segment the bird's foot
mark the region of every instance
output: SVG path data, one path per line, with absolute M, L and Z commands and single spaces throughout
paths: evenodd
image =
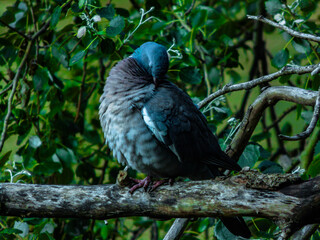
M 148 187 L 152 181 L 152 178 L 149 176 L 146 177 L 146 178 L 142 180 L 131 178 L 130 178 L 133 182 L 137 183 L 132 187 L 130 188 L 129 193 L 132 194 L 138 189 L 143 187 L 145 190 L 146 192 Z
M 131 178 L 130 179 L 136 184 L 131 187 L 129 191 L 130 194 L 132 194 L 138 189 L 143 187 L 146 192 L 149 186 L 152 181 L 152 178 L 149 176 L 146 177 L 146 178 L 142 180 Z M 162 185 L 166 183 L 169 183 L 171 187 L 172 186 L 174 182 L 174 178 L 169 178 L 171 179 L 166 179 L 160 180 L 153 182 L 153 184 L 149 191 L 150 192 L 154 191 L 157 188 Z
M 173 185 L 174 181 L 174 179 L 172 178 L 168 178 L 170 179 L 165 179 L 157 181 L 156 180 L 149 191 L 150 192 L 154 191 L 155 189 L 162 185 L 166 183 L 169 183 L 171 187 Z

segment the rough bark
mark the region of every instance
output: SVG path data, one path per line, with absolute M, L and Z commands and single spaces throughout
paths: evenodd
M 253 171 L 249 171 L 226 179 L 202 181 L 178 182 L 171 186 L 164 186 L 151 193 L 138 190 L 132 196 L 128 192 L 128 188 L 116 185 L 74 186 L 5 183 L 0 184 L 0 197 L 1 205 L 0 212 L 2 216 L 39 217 L 104 219 L 131 216 L 145 216 L 161 218 L 171 218 L 175 217 L 182 218 L 215 216 L 257 216 L 272 219 L 282 227 L 296 230 L 307 224 L 320 222 L 320 176 L 304 183 L 297 175 L 289 174 L 280 175 L 274 174 L 265 175 Z

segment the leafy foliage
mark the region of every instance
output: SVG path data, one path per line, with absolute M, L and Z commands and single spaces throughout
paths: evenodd
M 101 94 L 107 74 L 117 61 L 129 56 L 137 46 L 146 41 L 156 41 L 168 47 L 175 41 L 174 49 L 181 51 L 182 58 L 172 58 L 168 75 L 177 84 L 192 96 L 202 99 L 225 84 L 243 82 L 268 73 L 268 66 L 273 71 L 289 64 L 314 64 L 319 62 L 319 49 L 311 42 L 295 38 L 268 26 L 258 25 L 246 18 L 246 14 L 258 15 L 263 14 L 297 31 L 320 35 L 316 20 L 319 16 L 318 1 L 292 1 L 291 5 L 285 1 L 269 0 L 262 4 L 258 1 L 162 1 L 158 0 L 132 1 L 132 6 L 126 1 L 117 1 L 105 6 L 104 1 L 92 0 L 18 1 L 2 2 L 0 17 L 0 130 L 6 132 L 3 147 L 0 152 L 1 181 L 49 184 L 93 184 L 114 183 L 118 172 L 121 167 L 113 157 L 104 141 L 97 113 Z M 149 239 L 149 236 L 162 238 L 173 221 L 156 221 L 141 217 L 109 220 L 107 225 L 102 221 L 76 219 L 44 219 L 1 217 L 0 239 L 32 238 L 47 239 L 100 239 L 137 239 Z M 307 176 L 318 176 L 320 171 L 320 144 L 318 136 L 299 144 L 281 143 L 268 126 L 273 125 L 290 135 L 301 131 L 309 121 L 302 112 L 312 112 L 311 108 L 299 107 L 278 124 L 274 115 L 266 114 L 251 139 L 255 143 L 249 144 L 240 159 L 240 165 L 255 168 L 265 173 L 290 171 L 298 165 L 305 166 Z M 240 118 L 249 98 L 230 95 L 217 99 L 203 111 L 213 129 L 226 144 L 237 129 L 237 124 L 226 124 L 227 119 L 235 116 Z M 206 239 L 213 234 L 218 239 L 230 239 L 230 234 L 220 222 L 205 218 L 191 224 L 183 239 Z M 247 219 L 255 238 L 270 239 L 277 230 L 269 220 Z M 279 84 L 317 90 L 320 84 L 320 77 L 290 76 L 281 78 Z M 142 24 L 140 7 L 146 10 L 156 7 L 147 14 L 150 18 Z M 278 117 L 288 107 L 278 104 L 275 110 Z M 12 108 L 8 114 L 8 105 L 12 100 Z M 17 75 L 16 90 L 13 83 Z M 291 160 L 282 161 L 284 155 Z M 312 149 L 305 148 L 309 144 L 313 145 Z M 31 50 L 26 51 L 31 41 Z M 319 133 L 319 125 L 314 132 Z M 132 170 L 132 177 L 137 174 Z M 39 33 L 35 39 L 31 37 Z M 119 7 L 127 5 L 126 9 Z

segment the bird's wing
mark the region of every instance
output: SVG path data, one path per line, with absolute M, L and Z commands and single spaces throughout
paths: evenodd
M 193 103 L 189 96 L 170 82 L 164 81 L 157 89 L 152 97 L 144 106 L 141 111 L 145 123 L 159 141 L 167 146 L 178 158 L 180 162 L 199 161 L 206 164 L 233 170 L 240 170 L 239 165 L 229 158 L 221 149 L 216 138 L 208 127 L 206 119 L 204 116 Z

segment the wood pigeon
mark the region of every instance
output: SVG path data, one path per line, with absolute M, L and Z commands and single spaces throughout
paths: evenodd
M 221 149 L 216 138 L 209 128 L 205 117 L 199 110 L 188 95 L 168 80 L 166 74 L 169 67 L 169 57 L 165 47 L 155 42 L 146 42 L 136 49 L 131 56 L 119 62 L 111 69 L 105 85 L 103 94 L 100 99 L 99 115 L 106 142 L 119 162 L 147 175 L 144 180 L 136 180 L 136 185 L 129 191 L 133 192 L 140 187 L 147 188 L 151 181 L 151 177 L 173 179 L 177 177 L 187 177 L 193 180 L 210 179 L 220 175 L 218 168 L 228 169 L 237 171 L 241 170 L 240 166 L 226 155 Z M 223 222 L 232 233 L 248 238 L 251 234 L 242 218 L 221 218 Z M 155 187 L 163 183 L 158 181 Z

